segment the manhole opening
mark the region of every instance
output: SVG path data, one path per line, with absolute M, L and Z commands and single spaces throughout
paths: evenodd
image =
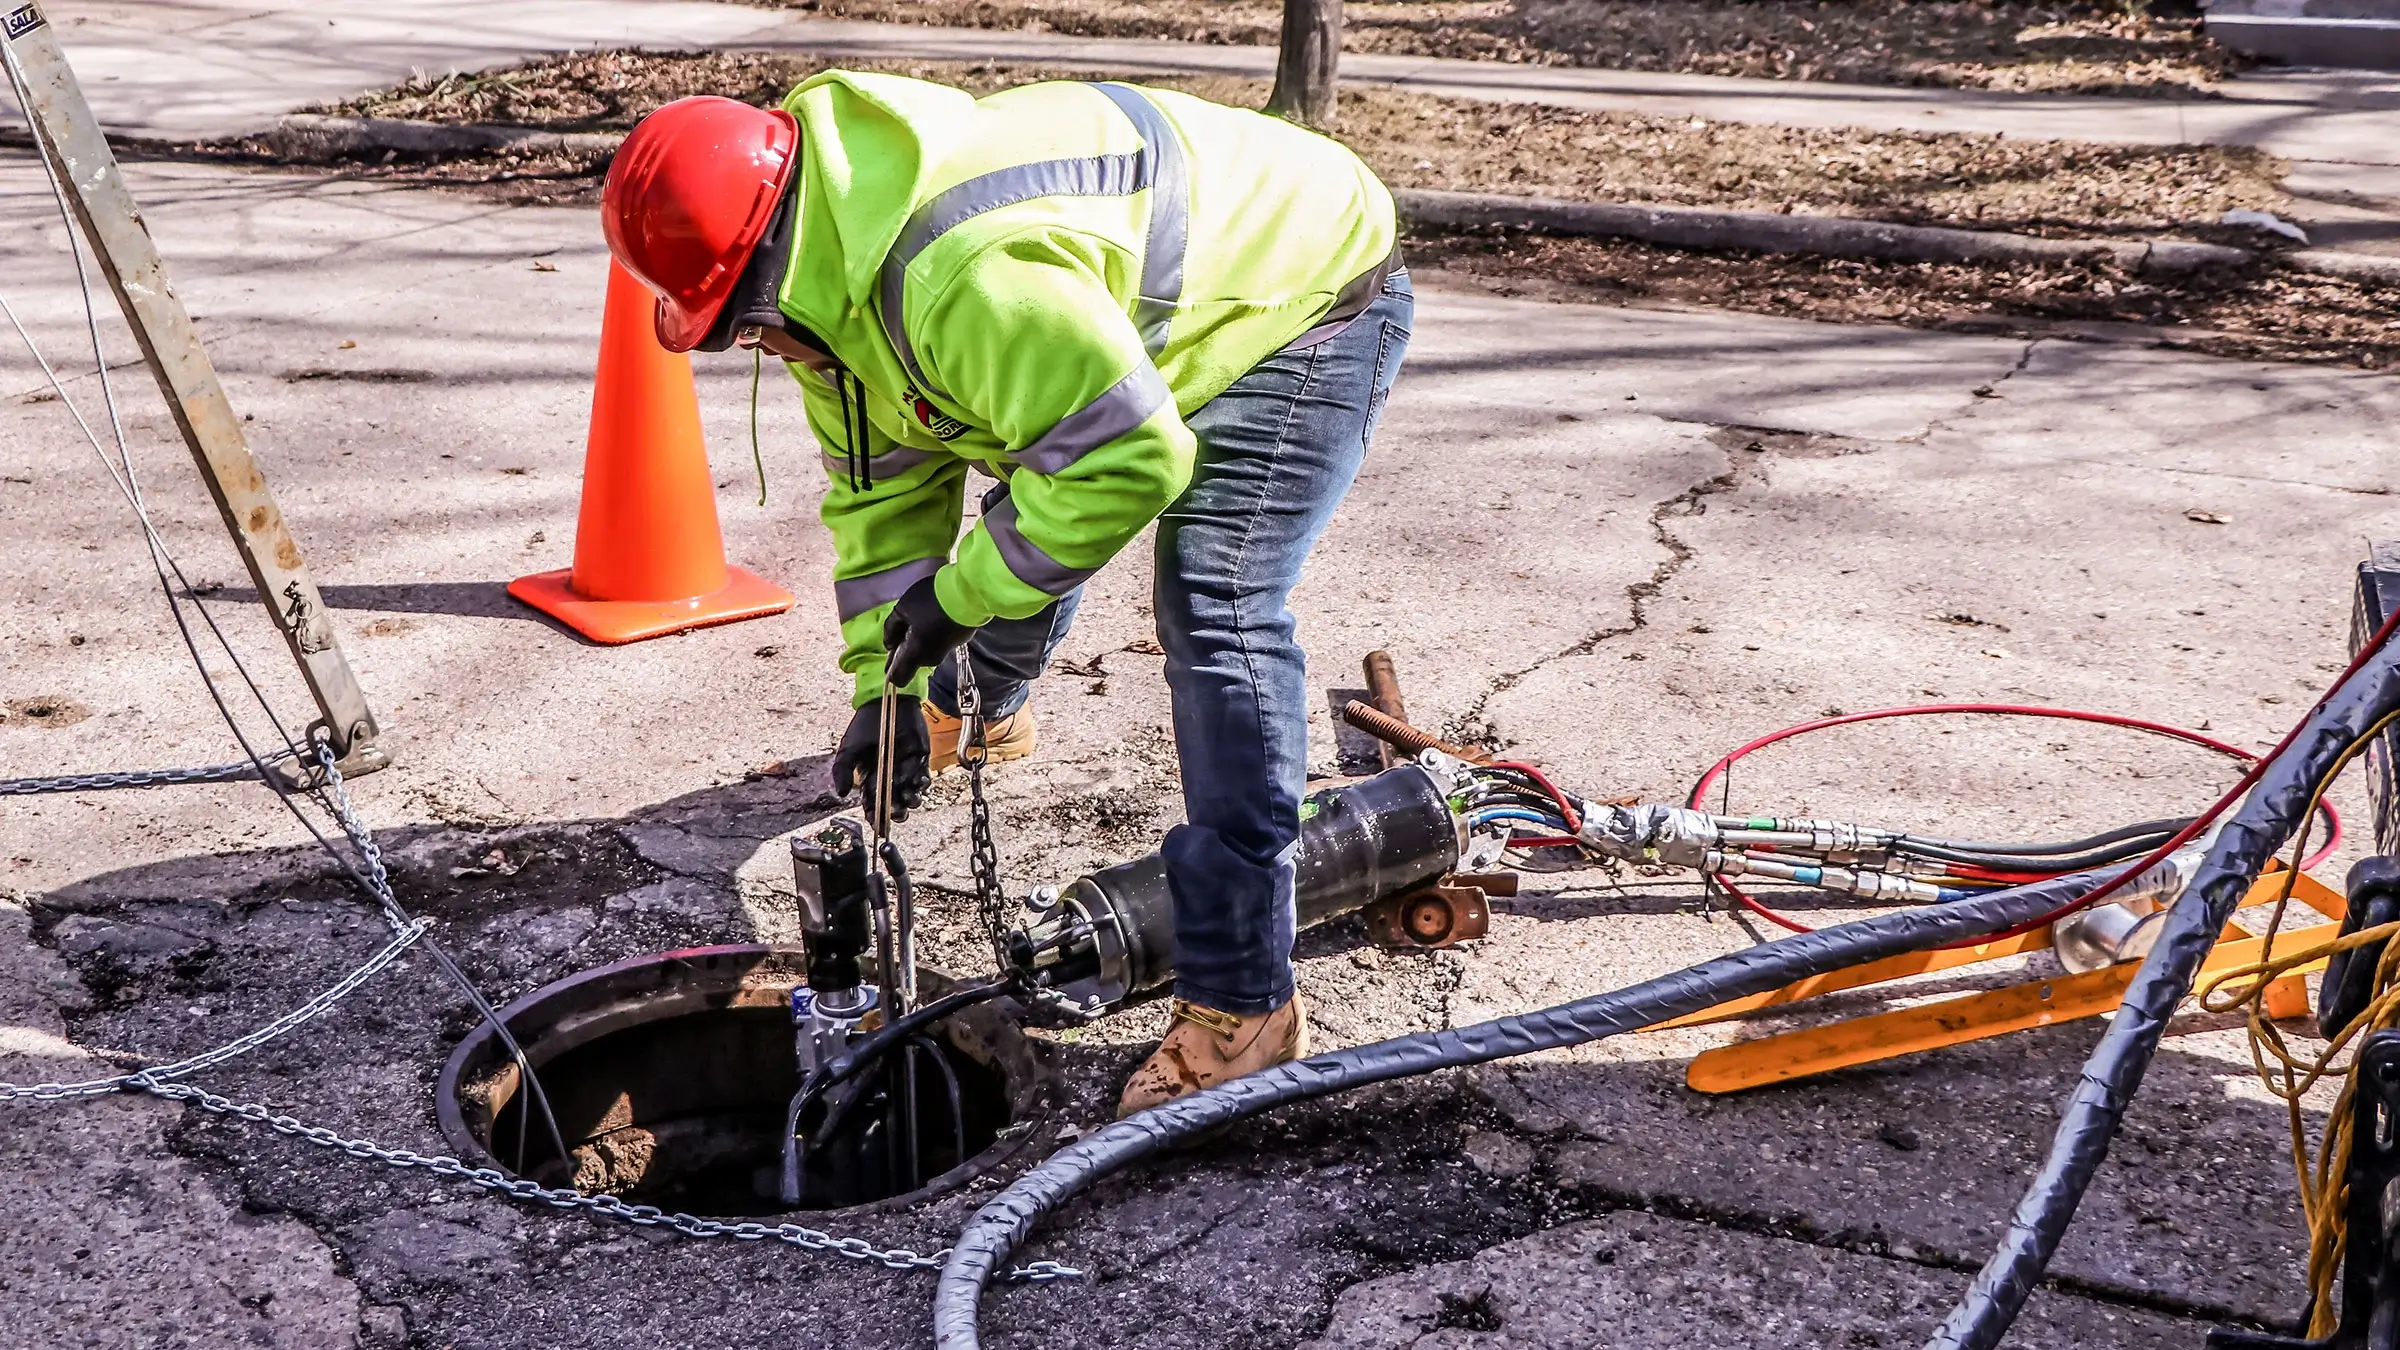
M 798 950 L 748 947 L 705 949 L 637 959 L 569 978 L 520 1000 L 501 1013 L 532 1063 L 569 1152 L 562 1161 L 506 1050 L 484 1027 L 460 1045 L 443 1077 L 439 1102 L 445 1133 L 506 1169 L 542 1182 L 703 1215 L 754 1217 L 785 1212 L 783 1129 L 799 1081 L 789 997 L 803 964 Z M 940 1023 L 882 1075 L 863 1075 L 859 1091 L 834 1110 L 811 1108 L 802 1130 L 811 1141 L 798 1209 L 824 1209 L 919 1200 L 955 1186 L 1001 1161 L 1033 1134 L 1048 1106 L 1048 1073 L 1031 1045 L 1002 1010 L 985 1004 Z M 922 971 L 920 990 L 930 1000 L 952 987 L 940 972 Z M 915 1112 L 904 1106 L 903 1074 L 916 1080 Z

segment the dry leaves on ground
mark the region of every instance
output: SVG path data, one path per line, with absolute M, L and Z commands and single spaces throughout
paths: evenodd
M 1442 98 L 1382 87 L 1355 84 L 1344 92 L 1341 135 L 1395 186 L 1559 196 L 1571 199 L 1811 212 L 2055 234 L 2139 233 L 2214 223 L 2228 208 L 2277 209 L 2281 164 L 2255 149 L 2199 146 L 2163 147 L 2007 139 L 1985 135 L 1777 127 Z M 362 116 L 531 125 L 564 130 L 622 129 L 663 102 L 701 92 L 771 104 L 825 63 L 795 56 L 607 52 L 553 59 L 494 74 L 424 78 L 335 108 Z M 917 62 L 864 64 L 868 68 L 951 82 L 979 94 L 1037 79 L 1075 77 L 1093 72 L 1019 65 Z M 1147 80 L 1239 106 L 1263 106 L 1267 84 L 1235 77 L 1191 76 Z
M 1345 94 L 1344 136 L 1394 185 L 1554 195 L 1571 198 L 1847 214 L 2068 235 L 2222 232 L 2204 223 L 2234 205 L 2274 209 L 2281 165 L 2254 151 L 2222 148 L 2110 146 L 1973 136 L 1763 127 L 1441 99 L 1395 90 L 1356 86 Z M 1679 251 L 1631 243 L 1509 234 L 1413 237 L 1410 257 L 1512 287 L 1564 286 L 1561 295 L 1643 303 L 1709 305 L 1835 321 L 2031 332 L 2063 324 L 2155 325 L 2163 342 L 2232 355 L 2382 367 L 2400 363 L 2400 298 L 2393 291 L 2259 267 L 2194 278 L 2143 278 L 2100 263 L 2035 266 L 1943 266 Z M 355 115 L 524 124 L 568 130 L 620 129 L 669 99 L 705 92 L 771 103 L 822 63 L 784 55 L 618 53 L 570 56 L 493 74 L 422 79 L 334 109 Z M 457 184 L 519 200 L 580 201 L 596 195 L 600 158 L 482 156 L 432 163 L 363 166 L 358 172 Z M 954 83 L 979 94 L 1035 79 L 1106 73 L 1008 64 L 876 63 L 867 67 Z M 1152 81 L 1236 104 L 1263 103 L 1264 83 L 1227 77 L 1185 77 Z
M 2206 39 L 2196 18 L 2164 16 L 2137 0 L 2069 0 L 2050 4 L 1941 0 L 1820 0 L 1816 3 L 1764 3 L 1748 0 L 1352 0 L 1344 6 L 1346 50 L 1802 80 L 2142 96 L 2191 96 L 2247 62 Z M 945 26 L 1044 30 L 1079 36 L 1145 37 L 1239 45 L 1273 44 L 1279 32 L 1281 6 L 1273 0 L 752 0 L 830 17 Z

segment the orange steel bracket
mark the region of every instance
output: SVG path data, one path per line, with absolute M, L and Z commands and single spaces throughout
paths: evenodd
M 2082 974 L 2035 981 L 1784 1033 L 1704 1052 L 1687 1068 L 1687 1084 L 1706 1094 L 1728 1093 L 2104 1013 L 2117 1007 L 2139 964 L 2129 962 Z M 2047 943 L 2046 931 L 1950 952 L 1921 953 L 1879 961 L 1803 981 L 1774 992 L 1725 1004 L 1661 1026 L 1691 1025 L 1927 971 L 1954 968 L 2038 949 Z M 2323 963 L 2315 961 L 2276 980 L 2265 993 L 2268 1015 L 2279 1018 L 2303 1015 L 2309 1009 L 2304 977 Z M 2202 965 L 2203 974 L 2217 973 L 2258 961 L 2266 942 L 2231 928 Z M 2324 948 L 2339 936 L 2340 924 L 2328 923 L 2277 935 L 2275 950 L 2279 955 L 2298 955 Z M 2343 896 L 2304 874 L 2294 880 L 2294 899 L 2330 918 L 2339 919 L 2345 911 Z M 2285 883 L 2281 874 L 2268 874 L 2256 882 L 2242 903 L 2246 907 L 2273 902 Z

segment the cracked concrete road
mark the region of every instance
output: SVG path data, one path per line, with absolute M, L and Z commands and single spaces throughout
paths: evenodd
M 2400 535 L 2386 430 L 2400 413 L 2394 378 L 2152 351 L 1542 303 L 1423 275 L 1420 331 L 1377 449 L 1296 602 L 1321 686 L 1351 686 L 1359 652 L 1392 649 L 1417 715 L 1539 756 L 1585 790 L 1673 797 L 1723 748 L 1825 710 L 1948 698 L 2083 704 L 2270 741 L 2343 657 L 2349 572 L 2368 539 Z M 786 392 L 760 401 L 766 509 L 745 466 L 747 369 L 710 361 L 700 371 L 730 553 L 800 593 L 791 615 L 622 649 L 588 648 L 507 602 L 502 583 L 568 557 L 603 256 L 589 214 L 312 178 L 145 164 L 130 175 L 390 733 L 399 764 L 355 786 L 408 903 L 494 998 L 632 953 L 793 932 L 781 836 L 828 813 L 822 763 L 843 717 L 811 447 Z M 1100 1187 L 1035 1244 L 1094 1278 L 994 1295 L 995 1345 L 1579 1347 L 1603 1324 L 1629 1343 L 1905 1345 L 1937 1316 L 1999 1227 L 2097 1024 L 2075 1024 L 1735 1098 L 1699 1098 L 1680 1085 L 1690 1053 L 1778 1028 L 1773 1021 L 1680 1031 L 1317 1103 Z M 41 1344 L 434 1347 L 923 1345 L 926 1280 L 776 1248 L 703 1245 L 502 1203 L 202 1115 L 118 1099 L 0 1110 L 0 1317 Z M 0 1076 L 18 1082 L 191 1053 L 293 1007 L 382 942 L 381 928 L 262 792 L 231 786 L 12 801 L 0 814 Z M 0 592 L 16 639 L 0 656 L 0 760 L 9 775 L 227 759 L 229 747 L 165 619 L 125 511 L 28 362 L 0 354 Z M 2018 1345 L 2197 1345 L 2208 1318 L 2276 1321 L 2297 1309 L 2300 1242 L 2277 1116 L 2250 1085 L 2238 1035 L 2194 1017 L 2171 1042 Z M 1763 755 L 1731 788 L 1738 805 L 2020 835 L 2183 810 L 2229 778 L 2220 760 L 2095 729 L 1955 722 L 1846 731 Z M 1751 942 L 1672 875 L 1534 877 L 1479 946 L 1426 958 L 1378 953 L 1345 927 L 1307 937 L 1302 973 L 1324 1041 L 1343 1044 L 1542 1006 Z M 1101 574 L 1062 669 L 1038 689 L 1043 754 L 994 776 L 1011 882 L 1055 881 L 1144 850 L 1177 811 L 1142 557 Z M 209 1074 L 208 1087 L 401 1148 L 441 1151 L 430 1082 L 474 1014 L 417 954 L 308 1032 Z M 154 395 L 111 324 L 111 361 L 153 513 L 281 709 L 301 703 Z M 6 298 L 69 366 L 80 321 L 58 231 L 21 157 L 0 162 Z M 932 958 L 972 969 L 958 784 L 904 828 L 930 892 Z M 1151 1006 L 1049 1042 L 1065 1090 L 1054 1128 L 1088 1128 L 1163 1013 Z M 979 1186 L 916 1210 L 833 1216 L 827 1226 L 929 1251 L 990 1191 Z M 1313 752 L 1330 774 L 1342 750 L 1320 714 Z

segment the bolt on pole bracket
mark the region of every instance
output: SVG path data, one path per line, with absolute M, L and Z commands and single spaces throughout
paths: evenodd
M 39 5 L 25 2 L 0 12 L 0 47 L 18 87 L 35 141 L 57 175 L 67 200 L 256 587 L 256 592 L 282 634 L 321 716 L 309 731 L 330 741 L 344 776 L 354 777 L 387 766 L 390 758 L 376 746 L 377 722 L 336 638 L 329 616 L 187 311 L 179 298 L 103 133 Z

